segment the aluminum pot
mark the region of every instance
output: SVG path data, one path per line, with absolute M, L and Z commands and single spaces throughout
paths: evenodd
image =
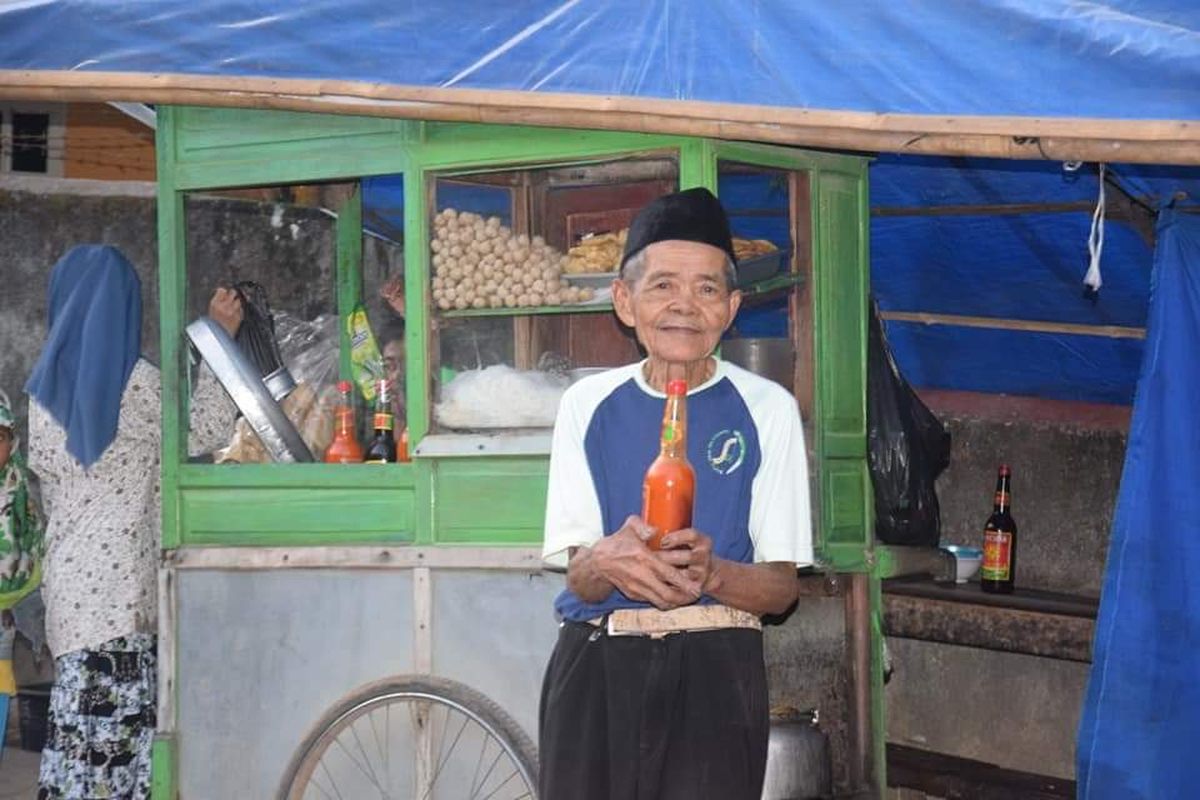
M 815 800 L 829 796 L 831 792 L 831 767 L 828 738 L 817 726 L 817 710 L 805 712 L 786 710 L 771 714 L 767 761 L 762 800 Z
M 793 386 L 795 357 L 791 341 L 785 338 L 738 338 L 721 341 L 721 358 L 778 383 L 791 391 Z

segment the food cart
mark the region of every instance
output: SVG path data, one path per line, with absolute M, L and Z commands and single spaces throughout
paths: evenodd
M 866 158 L 684 136 L 407 120 L 280 111 L 159 106 L 157 137 L 163 399 L 163 565 L 160 589 L 160 713 L 154 753 L 154 797 L 389 797 L 401 785 L 423 797 L 531 797 L 540 677 L 557 632 L 551 604 L 563 577 L 543 569 L 539 555 L 550 436 L 548 426 L 447 424 L 437 405 L 456 373 L 497 364 L 528 372 L 550 353 L 573 369 L 616 366 L 639 356 L 604 300 L 544 292 L 510 305 L 503 290 L 466 304 L 447 301 L 432 243 L 452 210 L 562 256 L 591 236 L 617 231 L 646 200 L 678 188 L 705 186 L 721 195 L 752 184 L 774 199 L 748 201 L 732 215 L 735 237 L 773 236 L 780 264 L 742 287 L 748 303 L 778 307 L 796 358 L 786 381 L 798 397 L 809 438 L 816 535 L 823 564 L 846 575 L 847 665 L 853 696 L 850 722 L 859 782 L 882 780 L 879 576 L 889 573 L 892 552 L 872 544 L 865 428 L 865 371 L 868 268 Z M 382 466 L 311 463 L 213 464 L 188 462 L 185 447 L 189 400 L 186 339 L 190 292 L 188 210 L 190 196 L 214 190 L 326 184 L 337 201 L 335 262 L 310 271 L 343 320 L 375 289 L 381 276 L 363 273 L 363 183 L 381 175 L 403 187 L 402 236 L 391 239 L 393 269 L 403 268 L 406 415 L 413 461 Z M 342 325 L 341 376 L 352 373 L 349 337 Z

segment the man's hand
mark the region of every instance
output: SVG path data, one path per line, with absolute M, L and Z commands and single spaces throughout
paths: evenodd
M 719 561 L 712 555 L 712 541 L 709 536 L 693 528 L 687 528 L 665 535 L 661 541 L 660 558 L 674 567 L 685 571 L 692 580 L 700 587 L 703 593 L 712 594 L 720 589 L 721 581 L 718 565 Z
M 695 602 L 702 593 L 701 584 L 684 570 L 673 566 L 645 545 L 653 530 L 637 516 L 630 516 L 619 531 L 602 539 L 589 549 L 581 550 L 569 564 L 568 585 L 582 598 L 591 602 L 600 602 L 614 587 L 632 599 L 645 601 L 664 611 Z
M 404 288 L 404 277 L 401 275 L 390 279 L 379 288 L 379 295 L 399 317 L 404 318 L 406 314 Z
M 228 288 L 217 288 L 211 298 L 208 309 L 208 316 L 220 324 L 231 337 L 235 336 L 244 318 L 244 312 L 241 300 L 236 290 Z

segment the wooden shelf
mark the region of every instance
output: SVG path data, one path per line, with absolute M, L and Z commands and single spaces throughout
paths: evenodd
M 551 306 L 490 308 L 437 311 L 438 315 L 444 318 L 505 316 L 522 316 L 556 314 L 576 314 L 606 312 L 612 311 L 612 304 L 608 302 L 593 303 Z
M 1018 589 L 1013 595 L 996 595 L 983 592 L 977 583 L 943 584 L 924 579 L 893 579 L 884 582 L 884 631 L 891 636 L 1081 662 L 1090 662 L 1098 599 L 1044 591 Z
M 1008 769 L 984 762 L 888 743 L 887 748 L 887 777 L 889 787 L 912 789 L 947 800 L 1056 800 L 1076 797 L 1076 784 L 1071 780 Z
M 510 307 L 437 311 L 438 316 L 445 318 L 508 316 L 524 316 L 554 314 L 579 314 L 608 312 L 612 310 L 611 301 L 566 305 L 526 307 Z M 757 298 L 793 288 L 804 284 L 804 276 L 800 274 L 782 274 L 741 288 L 744 297 Z

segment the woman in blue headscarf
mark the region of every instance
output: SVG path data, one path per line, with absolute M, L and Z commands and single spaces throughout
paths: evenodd
M 54 267 L 50 280 L 48 336 L 25 389 L 30 397 L 30 466 L 40 479 L 47 520 L 43 585 L 48 643 L 55 658 L 56 680 L 51 696 L 49 732 L 42 758 L 39 798 L 140 798 L 149 797 L 150 747 L 155 721 L 156 681 L 156 577 L 160 535 L 160 375 L 141 355 L 141 286 L 135 270 L 116 248 L 104 246 L 73 247 Z M 209 374 L 203 372 L 193 397 L 192 450 L 210 450 L 228 438 L 234 409 Z M 241 305 L 232 290 L 217 290 L 208 312 L 233 335 L 241 323 Z

